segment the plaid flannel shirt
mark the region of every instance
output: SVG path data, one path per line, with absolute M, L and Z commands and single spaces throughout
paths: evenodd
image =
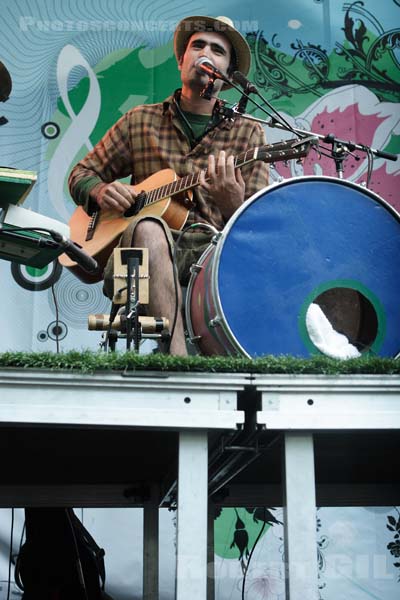
M 109 130 L 88 155 L 75 166 L 69 177 L 70 192 L 76 204 L 82 205 L 87 212 L 92 212 L 95 206 L 89 195 L 94 186 L 130 176 L 131 184 L 135 185 L 161 169 L 172 168 L 180 178 L 207 168 L 209 154 L 217 156 L 222 149 L 235 156 L 249 149 L 265 144 L 265 133 L 259 124 L 240 118 L 235 120 L 223 119 L 212 129 L 192 148 L 186 135 L 172 95 L 162 103 L 138 106 L 129 111 Z M 187 223 L 206 222 L 221 230 L 225 222 L 216 202 L 212 201 L 206 191 L 197 186 L 193 191 L 194 206 L 190 212 Z M 243 166 L 242 173 L 246 185 L 244 198 L 248 198 L 268 184 L 268 166 L 260 161 Z

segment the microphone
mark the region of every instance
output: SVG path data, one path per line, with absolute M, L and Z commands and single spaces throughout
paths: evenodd
M 69 257 L 80 265 L 86 272 L 90 273 L 98 271 L 99 267 L 97 261 L 84 251 L 81 247 L 71 240 L 66 238 L 57 231 L 52 230 L 51 234 L 53 238 L 61 247 L 64 251 Z
M 198 73 L 202 74 L 205 73 L 210 77 L 220 79 L 225 82 L 230 83 L 230 81 L 225 74 L 216 67 L 213 64 L 208 58 L 204 57 L 199 57 L 195 62 L 195 67 Z
M 72 259 L 76 261 L 86 272 L 90 273 L 98 271 L 98 262 L 89 255 L 80 247 L 71 240 L 66 240 L 62 245 L 65 253 Z
M 245 75 L 239 71 L 235 71 L 232 76 L 232 80 L 236 83 L 242 87 L 247 94 L 252 93 L 257 93 L 257 89 L 255 85 L 245 77 Z
M 248 97 L 250 93 L 256 93 L 257 89 L 255 85 L 246 78 L 244 74 L 239 71 L 235 71 L 232 75 L 232 80 L 243 88 L 243 93 L 241 97 L 237 106 L 237 111 L 242 114 L 244 114 L 246 110 L 247 104 L 249 98 Z

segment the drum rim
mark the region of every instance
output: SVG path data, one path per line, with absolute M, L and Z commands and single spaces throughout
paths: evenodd
M 185 313 L 186 325 L 188 334 L 188 338 L 191 343 L 194 344 L 198 351 L 200 351 L 199 346 L 195 340 L 195 333 L 193 327 L 191 316 L 191 306 L 192 294 L 196 279 L 200 272 L 193 271 L 190 276 L 186 291 L 185 306 Z M 197 265 L 204 269 L 203 264 L 206 260 L 212 249 L 215 249 L 215 243 L 211 242 L 195 263 L 192 264 L 192 266 Z
M 400 214 L 390 203 L 373 191 L 357 183 L 344 179 L 331 176 L 317 175 L 307 175 L 289 178 L 282 181 L 274 182 L 258 191 L 246 200 L 235 212 L 228 221 L 221 233 L 220 239 L 218 241 L 223 242 L 235 222 L 242 212 L 246 210 L 247 206 L 264 193 L 276 188 L 285 186 L 295 182 L 306 181 L 321 181 L 334 182 L 346 186 L 358 189 L 366 194 L 371 196 L 380 203 L 387 209 L 392 212 L 394 217 L 400 222 Z
M 306 175 L 285 179 L 284 181 L 274 182 L 258 191 L 245 201 L 237 211 L 230 218 L 222 231 L 217 243 L 211 266 L 211 291 L 215 308 L 216 314 L 220 319 L 220 325 L 224 330 L 226 336 L 234 347 L 243 355 L 248 358 L 253 358 L 251 354 L 241 345 L 232 330 L 227 319 L 222 305 L 218 283 L 220 261 L 220 257 L 226 240 L 235 222 L 251 203 L 253 203 L 257 198 L 271 190 L 294 183 L 310 181 L 326 181 L 332 183 L 336 183 L 362 191 L 366 195 L 371 197 L 379 203 L 394 216 L 396 220 L 400 223 L 400 213 L 391 205 L 377 194 L 365 187 L 357 183 L 348 180 L 330 176 L 318 175 Z

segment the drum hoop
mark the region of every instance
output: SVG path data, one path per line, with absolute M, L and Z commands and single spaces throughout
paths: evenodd
M 319 175 L 315 176 L 308 175 L 306 176 L 302 176 L 290 178 L 283 181 L 274 182 L 258 191 L 245 201 L 235 213 L 231 216 L 221 233 L 221 237 L 218 241 L 217 250 L 219 249 L 218 258 L 226 237 L 235 222 L 239 217 L 241 213 L 245 211 L 249 205 L 253 203 L 258 197 L 271 190 L 288 185 L 294 182 L 307 181 L 321 181 L 334 182 L 346 186 L 357 189 L 367 195 L 371 196 L 378 202 L 382 204 L 384 208 L 388 209 L 400 223 L 400 213 L 391 205 L 377 194 L 361 185 L 344 179 L 340 179 L 336 177 Z
M 315 176 L 303 176 L 295 177 L 282 181 L 273 183 L 258 191 L 245 201 L 242 205 L 231 217 L 225 226 L 217 243 L 211 266 L 211 291 L 216 312 L 220 320 L 220 324 L 233 347 L 237 348 L 239 352 L 247 358 L 252 357 L 238 341 L 231 328 L 224 312 L 220 296 L 218 283 L 219 273 L 220 257 L 227 237 L 234 224 L 240 216 L 247 208 L 251 204 L 259 197 L 269 191 L 280 187 L 284 187 L 295 182 L 306 181 L 325 181 L 342 185 L 362 191 L 365 195 L 373 198 L 386 209 L 400 222 L 400 214 L 389 203 L 374 192 L 356 183 L 344 179 L 340 179 L 336 177 L 319 175 Z
M 190 339 L 191 340 L 195 338 L 195 333 L 192 325 L 191 312 L 191 302 L 193 290 L 195 283 L 197 277 L 199 273 L 197 272 L 192 272 L 191 276 L 190 276 L 186 292 L 185 305 L 185 314 L 187 331 Z M 194 265 L 198 265 L 202 267 L 203 264 L 212 250 L 216 248 L 214 243 L 210 243 L 210 244 L 198 259 Z

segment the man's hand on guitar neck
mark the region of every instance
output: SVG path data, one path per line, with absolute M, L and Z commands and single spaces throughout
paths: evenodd
M 229 219 L 232 215 L 243 202 L 245 194 L 245 184 L 240 169 L 235 169 L 233 156 L 226 157 L 225 151 L 221 151 L 216 162 L 215 155 L 210 155 L 208 161 L 207 180 L 204 171 L 200 173 L 200 184 L 209 194 L 221 211 L 224 218 Z
M 108 184 L 102 184 L 96 189 L 92 190 L 95 199 L 101 210 L 114 210 L 122 215 L 122 214 L 134 204 L 136 196 L 133 186 L 117 181 L 115 181 Z

